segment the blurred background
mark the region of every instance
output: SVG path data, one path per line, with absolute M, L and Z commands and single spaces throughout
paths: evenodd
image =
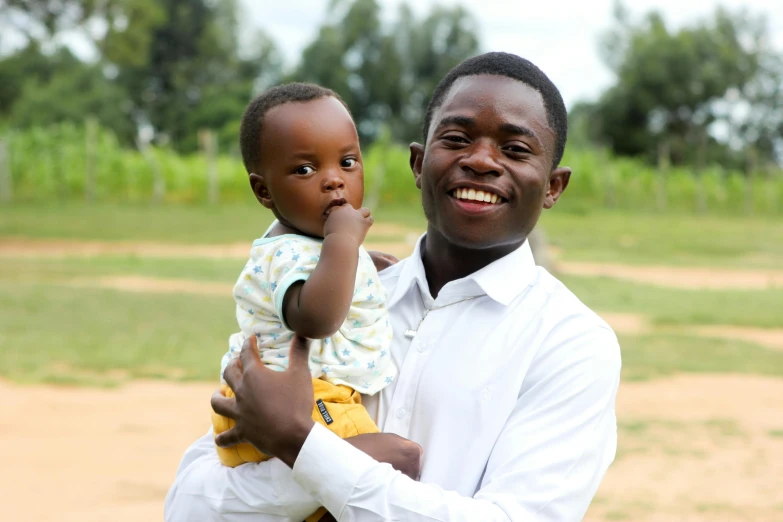
M 222 0 L 0 0 L 0 460 L 0 486 L 14 520 L 160 520 L 163 500 L 185 446 L 208 429 L 209 400 L 229 334 L 236 329 L 231 288 L 244 263 L 251 240 L 261 235 L 273 217 L 254 202 L 238 152 L 238 125 L 244 107 L 254 95 L 277 82 L 314 81 L 340 92 L 356 117 L 365 156 L 366 200 L 376 218 L 367 246 L 405 257 L 426 225 L 408 166 L 407 144 L 419 139 L 423 110 L 437 81 L 460 60 L 493 49 L 529 57 L 558 84 L 569 110 L 569 139 L 564 162 L 575 170 L 570 186 L 554 210 L 544 213 L 536 245 L 537 258 L 614 327 L 623 348 L 623 381 L 618 398 L 619 452 L 587 515 L 588 521 L 783 521 L 783 407 L 783 25 L 783 4 L 777 1 L 554 1 L 538 4 L 516 1 L 301 0 L 294 2 Z

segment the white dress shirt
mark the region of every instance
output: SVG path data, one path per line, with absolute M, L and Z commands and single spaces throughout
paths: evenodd
M 469 276 L 446 284 L 434 300 L 429 292 L 421 257 L 421 239 L 412 256 L 380 274 L 389 296 L 388 304 L 393 330 L 392 355 L 399 369 L 398 379 L 379 394 L 365 399 L 365 405 L 382 431 L 394 433 L 420 444 L 424 450 L 421 479 L 417 482 L 362 453 L 321 426 L 315 425 L 291 470 L 277 459 L 233 468 L 223 467 L 217 458 L 210 433 L 188 448 L 166 501 L 165 516 L 167 521 L 301 521 L 323 504 L 339 521 L 580 521 L 616 452 L 615 401 L 621 365 L 618 342 L 611 328 L 543 268 L 536 267 L 528 244 Z M 427 307 L 431 310 L 412 340 L 403 335 L 407 328 L 416 329 Z

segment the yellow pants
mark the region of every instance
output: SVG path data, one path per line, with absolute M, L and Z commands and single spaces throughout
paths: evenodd
M 378 428 L 365 409 L 361 404 L 361 395 L 356 391 L 346 386 L 333 384 L 321 379 L 313 379 L 313 383 L 315 403 L 312 414 L 313 420 L 323 425 L 342 438 L 348 438 L 360 434 L 380 432 Z M 248 443 L 244 443 L 228 448 L 217 447 L 218 456 L 223 464 L 230 467 L 235 467 L 248 462 L 261 462 L 270 458 Z M 212 412 L 212 420 L 215 435 L 226 431 L 236 425 L 233 420 Z M 233 391 L 227 385 L 222 385 L 220 391 L 225 397 L 234 397 Z M 326 510 L 322 508 L 309 518 L 307 522 L 319 520 Z

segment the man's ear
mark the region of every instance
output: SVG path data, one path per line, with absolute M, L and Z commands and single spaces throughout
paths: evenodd
M 254 173 L 250 173 L 249 176 L 250 185 L 257 199 L 266 209 L 274 209 L 274 203 L 263 176 Z
M 549 209 L 553 207 L 568 185 L 572 171 L 569 167 L 557 167 L 550 173 L 548 190 L 545 197 L 544 208 Z
M 424 155 L 424 145 L 414 142 L 410 144 L 410 157 L 409 162 L 411 170 L 414 176 L 417 188 L 421 189 L 421 174 Z

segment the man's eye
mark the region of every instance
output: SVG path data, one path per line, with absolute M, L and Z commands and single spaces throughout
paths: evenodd
M 344 168 L 351 168 L 357 165 L 358 161 L 354 158 L 346 158 L 341 161 L 341 166 Z
M 442 138 L 445 140 L 456 143 L 467 143 L 467 139 L 461 136 L 457 135 L 447 135 Z
M 516 154 L 529 154 L 530 152 L 529 150 L 523 147 L 516 145 L 509 145 L 511 146 L 506 146 L 504 149 L 509 152 Z
M 308 165 L 304 165 L 299 167 L 294 171 L 294 173 L 302 175 L 306 175 L 311 173 L 315 171 L 315 170 L 312 166 Z

